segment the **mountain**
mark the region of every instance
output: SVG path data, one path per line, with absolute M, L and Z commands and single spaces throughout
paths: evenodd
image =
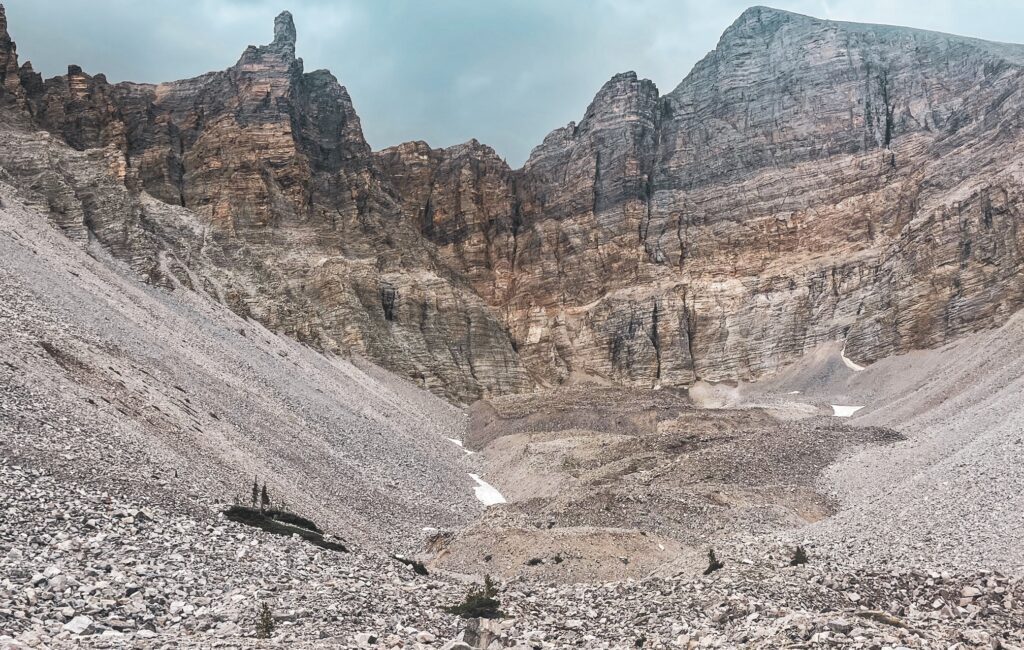
M 156 85 L 110 82 L 69 65 L 68 74 L 43 81 L 27 64 L 18 68 L 14 46 L 3 31 L 5 71 L 4 98 L 12 107 L 1 164 L 74 240 L 97 240 L 153 284 L 173 288 L 181 285 L 206 293 L 238 313 L 326 351 L 363 353 L 453 399 L 491 391 L 519 391 L 534 385 L 518 360 L 502 322 L 459 274 L 452 272 L 401 211 L 390 184 L 377 170 L 347 92 L 328 71 L 304 72 L 301 59 L 295 58 L 295 31 L 291 16 L 283 12 L 275 22 L 273 43 L 246 49 L 234 67 L 192 79 Z M 34 133 L 41 127 L 74 149 L 59 148 Z
M 362 354 L 457 402 L 582 380 L 646 387 L 756 378 L 774 372 L 824 342 L 844 341 L 847 357 L 863 364 L 910 349 L 925 348 L 1005 322 L 1024 300 L 1020 222 L 1022 69 L 1024 48 L 904 28 L 832 22 L 757 6 L 744 12 L 677 88 L 666 94 L 633 73 L 618 74 L 602 87 L 580 121 L 549 133 L 521 169 L 512 170 L 488 147 L 475 141 L 441 150 L 418 141 L 372 153 L 346 91 L 328 71 L 304 72 L 291 15 L 278 16 L 271 44 L 247 49 L 232 69 L 161 85 L 113 83 L 70 66 L 67 75 L 45 81 L 18 60 L 4 23 L 0 36 L 0 67 L 6 128 L 0 167 L 76 241 L 98 241 L 152 284 L 201 290 L 236 312 L 322 350 Z M 36 135 L 41 128 L 71 149 Z
M 678 87 L 662 98 L 651 82 L 619 74 L 601 89 L 582 119 L 550 134 L 512 178 L 519 200 L 512 213 L 515 236 L 512 279 L 495 284 L 514 287 L 500 301 L 519 353 L 537 377 L 552 383 L 587 374 L 633 386 L 682 385 L 695 381 L 754 378 L 773 371 L 825 341 L 843 340 L 849 356 L 863 364 L 908 349 L 934 346 L 972 330 L 999 324 L 1022 305 L 1020 213 L 1022 48 L 899 28 L 829 22 L 765 8 L 747 10 Z M 498 237 L 494 258 L 509 249 Z M 491 225 L 483 240 L 504 231 Z
M 371 152 L 345 89 L 327 72 L 304 72 L 290 15 L 278 17 L 271 44 L 249 48 L 229 70 L 164 84 L 113 83 L 75 67 L 46 81 L 19 59 L 0 12 L 0 648 L 212 647 L 379 648 L 747 647 L 1024 647 L 1024 437 L 1024 315 L 1020 302 L 1020 48 L 904 29 L 827 22 L 763 8 L 749 9 L 677 89 L 667 94 L 629 72 L 604 85 L 580 121 L 551 133 L 518 171 L 478 141 L 437 150 L 420 141 Z M 254 508 L 263 485 L 270 511 Z
M 364 361 L 325 356 L 289 338 L 275 334 L 192 291 L 166 292 L 138 281 L 133 271 L 95 245 L 83 250 L 51 228 L 39 212 L 21 203 L 14 189 L 0 181 L 0 340 L 0 393 L 0 423 L 5 463 L 20 461 L 58 471 L 68 484 L 95 484 L 115 469 L 115 492 L 172 506 L 195 500 L 205 509 L 238 495 L 246 500 L 253 475 L 268 483 L 271 493 L 361 545 L 408 545 L 424 526 L 463 522 L 479 508 L 470 490 L 473 484 L 460 465 L 464 453 L 443 439 L 461 435 L 465 417 L 453 406 Z

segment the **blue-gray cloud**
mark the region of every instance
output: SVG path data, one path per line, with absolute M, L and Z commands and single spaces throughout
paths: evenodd
M 751 2 L 737 0 L 251 0 L 4 0 L 11 28 L 23 60 L 28 59 L 46 76 L 63 73 L 68 63 L 77 63 L 90 73 L 105 72 L 110 79 L 154 82 L 182 78 L 232 65 L 246 45 L 270 42 L 273 18 L 282 8 L 292 10 L 298 30 L 298 52 L 309 70 L 327 67 L 349 88 L 370 144 L 377 149 L 417 138 L 445 147 L 474 137 L 491 145 L 513 165 L 519 165 L 548 131 L 580 117 L 599 86 L 616 72 L 631 70 L 655 81 L 664 93 L 679 83 L 697 60 L 713 48 L 721 33 Z M 1024 42 L 1024 4 L 1018 0 L 778 0 L 773 6 L 825 18 L 898 24 L 1011 42 Z

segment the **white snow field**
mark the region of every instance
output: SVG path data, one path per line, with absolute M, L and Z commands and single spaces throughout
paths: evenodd
M 469 476 L 477 483 L 477 487 L 474 488 L 475 494 L 480 501 L 487 506 L 506 503 L 506 500 L 498 490 L 482 479 L 476 474 L 470 473 Z
M 852 417 L 852 415 L 863 408 L 863 406 L 839 405 L 832 404 L 831 406 L 834 412 L 833 415 L 836 417 L 841 417 L 845 418 Z

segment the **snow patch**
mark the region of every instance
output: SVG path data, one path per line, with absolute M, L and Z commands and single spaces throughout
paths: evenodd
M 863 408 L 863 406 L 832 405 L 835 417 L 850 417 L 859 410 Z
M 849 359 L 845 354 L 845 344 L 840 353 L 842 360 L 847 367 L 855 372 L 863 371 L 865 367 L 858 364 Z
M 478 484 L 474 489 L 477 499 L 481 501 L 485 506 L 489 506 L 497 504 L 506 503 L 506 499 L 501 494 L 498 490 L 483 480 L 476 474 L 470 473 L 469 476 Z
M 474 452 L 464 448 L 463 442 L 459 440 L 451 438 L 445 438 L 449 441 L 457 445 L 464 450 L 467 455 L 472 455 Z

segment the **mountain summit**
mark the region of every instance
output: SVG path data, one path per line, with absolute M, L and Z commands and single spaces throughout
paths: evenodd
M 274 31 L 274 39 L 272 45 L 290 49 L 293 55 L 296 41 L 296 31 L 292 15 L 289 11 L 283 11 L 275 18 Z

